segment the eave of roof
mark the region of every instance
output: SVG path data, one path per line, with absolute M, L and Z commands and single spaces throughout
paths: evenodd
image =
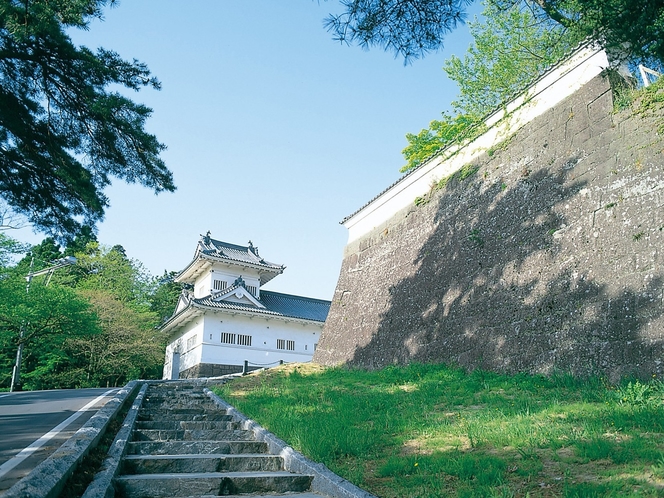
M 252 263 L 244 261 L 217 257 L 200 251 L 195 257 L 174 279 L 175 282 L 185 282 L 196 278 L 199 274 L 203 272 L 214 263 L 220 263 L 235 266 L 239 266 L 243 268 L 250 268 L 258 271 L 261 275 L 261 285 L 265 284 L 278 275 L 284 272 L 285 266 L 269 266 L 261 264 Z M 195 271 L 195 267 L 200 267 L 200 271 Z
M 260 316 L 264 318 L 273 318 L 304 323 L 313 323 L 320 324 L 324 323 L 331 304 L 330 301 L 268 291 L 261 291 L 261 303 L 266 307 L 262 308 L 226 301 L 216 301 L 212 295 L 203 298 L 191 299 L 185 307 L 161 326 L 160 330 L 167 333 L 184 324 L 205 310 L 233 314 L 239 314 L 247 316 Z M 273 307 L 280 308 L 282 312 L 268 307 L 269 302 L 273 302 Z M 306 308 L 308 316 L 303 316 L 302 307 Z M 288 312 L 299 308 L 301 313 Z M 321 315 L 325 313 L 325 319 Z M 200 312 L 192 315 L 195 311 Z
M 185 324 L 196 316 L 201 315 L 201 310 L 191 304 L 194 304 L 190 301 L 184 308 L 170 318 L 160 326 L 159 325 L 159 330 L 163 332 L 170 332 L 170 330 Z

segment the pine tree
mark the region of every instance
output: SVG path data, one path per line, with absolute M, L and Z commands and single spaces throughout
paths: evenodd
M 108 89 L 112 84 L 135 90 L 146 86 L 159 89 L 160 85 L 143 62 L 125 61 L 115 52 L 101 48 L 94 52 L 88 48 L 75 46 L 66 31 L 72 28 L 86 29 L 91 20 L 102 17 L 102 9 L 115 2 L 111 0 L 0 0 L 0 195 L 13 211 L 24 215 L 35 227 L 64 240 L 77 234 L 83 225 L 93 226 L 102 218 L 108 203 L 103 191 L 113 177 L 141 184 L 158 192 L 175 190 L 172 175 L 158 155 L 165 147 L 143 127 L 152 110 Z

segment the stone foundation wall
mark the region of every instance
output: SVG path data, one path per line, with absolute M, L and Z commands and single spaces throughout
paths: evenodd
M 180 372 L 179 379 L 186 379 L 216 377 L 236 373 L 240 373 L 244 370 L 242 366 L 234 365 L 226 365 L 202 363 Z M 253 371 L 261 367 L 248 366 L 248 371 Z
M 664 111 L 658 110 L 614 112 L 608 77 L 600 76 L 474 162 L 477 172 L 464 180 L 451 180 L 444 189 L 433 192 L 427 205 L 407 207 L 382 226 L 347 246 L 332 306 L 313 361 L 325 364 L 345 363 L 373 368 L 408 362 L 442 362 L 506 372 L 552 373 L 557 370 L 579 375 L 604 374 L 614 381 L 625 374 L 645 377 L 664 374 L 664 172 L 663 141 L 658 129 L 664 122 Z

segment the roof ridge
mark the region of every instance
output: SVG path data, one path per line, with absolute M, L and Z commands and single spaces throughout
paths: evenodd
M 211 238 L 210 240 L 216 247 L 216 245 L 220 245 L 233 249 L 246 249 L 249 253 L 249 246 L 244 246 L 227 242 L 216 239 Z

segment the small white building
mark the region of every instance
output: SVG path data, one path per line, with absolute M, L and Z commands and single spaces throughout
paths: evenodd
M 198 241 L 193 260 L 176 276 L 175 281 L 189 285 L 190 289 L 182 291 L 173 316 L 160 328 L 168 337 L 163 378 L 170 379 L 218 376 L 242 371 L 246 361 L 250 370 L 286 362 L 306 362 L 311 360 L 330 307 L 331 301 L 322 300 L 263 290 L 264 285 L 285 270 L 284 266 L 268 262 L 259 255 L 258 250 L 251 242 L 245 247 L 212 239 L 209 232 Z

